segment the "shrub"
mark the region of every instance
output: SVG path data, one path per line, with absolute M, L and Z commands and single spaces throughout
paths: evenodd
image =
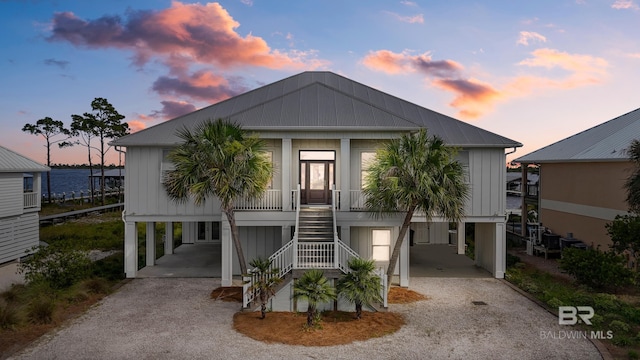
M 511 267 L 520 262 L 522 262 L 521 261 L 520 257 L 507 253 L 506 260 L 506 265 L 507 267 Z
M 52 298 L 46 297 L 40 297 L 35 299 L 31 302 L 27 308 L 27 316 L 30 321 L 35 324 L 50 324 L 53 320 L 53 316 L 55 308 L 55 303 Z
M 578 282 L 587 286 L 597 289 L 611 289 L 625 286 L 633 284 L 633 273 L 625 266 L 623 257 L 617 255 L 611 251 L 606 252 L 590 249 L 584 250 L 568 248 L 563 251 L 563 255 L 560 261 L 560 267 L 575 277 Z
M 45 282 L 55 289 L 62 289 L 70 286 L 78 281 L 88 277 L 91 267 L 91 261 L 86 252 L 68 248 L 49 246 L 47 247 L 37 247 L 33 249 L 35 253 L 19 264 L 19 271 L 25 275 L 25 280 L 29 283 Z
M 17 313 L 15 307 L 5 304 L 0 303 L 0 329 L 11 329 L 15 327 L 15 326 L 19 324 L 19 318 Z

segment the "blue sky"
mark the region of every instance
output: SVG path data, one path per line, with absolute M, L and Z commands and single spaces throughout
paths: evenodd
M 0 80 L 0 144 L 45 163 L 44 139 L 21 132 L 22 126 L 47 116 L 70 124 L 71 115 L 87 112 L 94 97 L 108 98 L 134 130 L 148 127 L 181 114 L 306 70 L 329 70 L 391 94 L 524 143 L 512 159 L 640 107 L 640 4 L 638 0 L 470 1 L 281 1 L 239 0 L 204 3 L 151 0 L 74 1 L 0 0 Z M 52 150 L 53 163 L 87 163 L 86 151 L 78 147 Z M 108 162 L 118 162 L 113 150 Z

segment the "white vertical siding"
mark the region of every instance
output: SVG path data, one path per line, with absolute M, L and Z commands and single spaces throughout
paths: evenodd
M 440 222 L 420 223 L 416 222 L 411 224 L 411 229 L 414 230 L 414 243 L 419 244 L 449 244 L 449 223 L 444 222 Z
M 506 158 L 504 153 L 504 149 L 471 149 L 469 152 L 469 173 L 471 185 L 471 200 L 467 205 L 467 216 L 497 216 L 504 215 L 506 204 Z
M 0 263 L 11 261 L 26 255 L 26 251 L 39 244 L 39 218 L 37 213 L 28 213 L 20 216 L 0 219 Z
M 209 216 L 220 215 L 220 204 L 217 199 L 213 199 L 200 206 L 196 206 L 191 200 L 184 203 L 176 203 L 169 198 L 161 182 L 162 154 L 162 148 L 136 147 L 128 148 L 126 156 L 126 163 L 127 175 L 125 179 L 125 210 L 128 215 L 198 215 Z
M 259 256 L 266 258 L 270 256 L 281 247 L 282 241 L 282 228 L 277 226 L 271 227 L 267 227 L 263 226 L 259 227 L 247 227 L 243 226 L 238 228 L 240 238 L 245 259 L 248 265 L 250 261 Z M 233 275 L 240 275 L 240 267 L 235 248 L 233 248 Z
M 23 204 L 24 200 L 23 189 L 23 178 L 22 173 L 0 173 L 0 218 L 5 217 L 18 215 L 23 213 Z
M 475 260 L 476 264 L 489 271 L 494 274 L 495 266 L 496 233 L 496 223 L 475 223 Z

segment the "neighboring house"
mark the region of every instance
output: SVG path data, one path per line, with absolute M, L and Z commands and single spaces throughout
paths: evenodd
M 591 246 L 601 246 L 605 251 L 611 242 L 604 226 L 620 214 L 627 214 L 626 191 L 624 187 L 625 180 L 629 177 L 632 164 L 626 151 L 632 140 L 640 138 L 640 108 L 626 114 L 579 133 L 516 159 L 525 169 L 528 164 L 536 164 L 540 166 L 539 221 L 553 232 L 565 237 L 570 233 L 576 238 Z
M 231 285 L 232 277 L 240 275 L 229 226 L 221 212 L 218 200 L 212 199 L 199 208 L 192 203 L 178 204 L 171 201 L 162 185 L 163 173 L 174 167 L 167 157 L 168 151 L 181 141 L 175 133 L 184 127 L 191 128 L 205 120 L 223 118 L 239 124 L 247 131 L 258 133 L 265 141 L 276 171 L 270 187 L 261 201 L 238 201 L 236 216 L 247 262 L 258 255 L 269 256 L 278 251 L 294 257 L 278 267 L 312 267 L 311 263 L 301 264 L 312 256 L 320 256 L 320 250 L 307 243 L 292 244 L 292 238 L 303 237 L 295 231 L 299 208 L 308 205 L 334 205 L 335 221 L 328 217 L 339 238 L 329 235 L 334 244 L 327 245 L 325 253 L 337 267 L 342 267 L 345 254 L 357 253 L 361 257 L 374 260 L 382 267 L 387 263 L 404 215 L 376 220 L 363 210 L 362 182 L 368 162 L 383 142 L 423 128 L 440 137 L 449 145 L 461 148 L 458 157 L 468 171 L 467 178 L 471 188 L 471 197 L 466 206 L 466 216 L 461 223 L 452 225 L 461 230 L 466 223 L 475 223 L 476 263 L 501 279 L 505 270 L 505 180 L 506 166 L 505 149 L 523 146 L 517 142 L 400 99 L 331 72 L 304 72 L 113 141 L 113 145 L 126 148 L 125 209 L 125 271 L 128 278 L 136 277 L 138 266 L 137 223 L 147 223 L 146 259 L 149 266 L 154 264 L 154 222 L 164 222 L 170 234 L 174 222 L 182 222 L 182 243 L 219 242 L 221 247 L 221 272 L 223 285 Z M 449 244 L 450 224 L 436 213 L 428 224 L 423 214 L 416 214 L 411 222 L 415 242 Z M 396 270 L 401 285 L 408 286 L 409 272 L 409 231 Z M 465 253 L 465 238 L 463 229 L 455 239 L 459 255 Z M 173 245 L 167 244 L 166 253 L 171 253 Z M 324 262 L 316 261 L 314 265 L 325 267 Z M 299 248 L 299 253 L 291 250 L 291 246 Z M 165 236 L 170 244 L 172 236 Z
M 49 171 L 48 167 L 40 164 L 0 145 L 0 264 L 15 260 L 26 255 L 26 251 L 39 244 L 39 213 L 41 206 L 41 173 Z

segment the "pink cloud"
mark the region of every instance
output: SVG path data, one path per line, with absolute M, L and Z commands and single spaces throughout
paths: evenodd
M 427 75 L 433 75 L 440 76 L 453 75 L 462 70 L 462 65 L 452 60 L 443 60 L 433 61 L 429 53 L 425 53 L 420 55 L 411 55 L 406 51 L 402 53 L 397 53 L 387 50 L 378 50 L 380 51 L 370 52 L 362 61 L 364 65 L 372 69 L 392 74 L 416 72 L 421 72 Z
M 263 38 L 249 34 L 243 37 L 235 31 L 240 26 L 219 3 L 197 4 L 184 4 L 175 0 L 169 9 L 150 11 L 130 11 L 126 19 L 116 16 L 104 16 L 95 20 L 84 20 L 69 12 L 55 13 L 53 20 L 52 34 L 49 41 L 66 41 L 78 46 L 93 48 L 102 48 L 113 47 L 132 51 L 138 65 L 143 65 L 155 56 L 162 59 L 178 54 L 195 62 L 227 68 L 239 66 L 258 66 L 275 69 L 286 68 L 304 69 L 308 66 L 305 62 L 289 57 L 286 53 L 271 49 Z
M 613 8 L 619 10 L 629 9 L 636 10 L 640 9 L 640 7 L 636 4 L 635 4 L 633 0 L 617 0 L 610 6 Z
M 454 99 L 449 105 L 459 110 L 457 115 L 464 119 L 471 119 L 479 117 L 492 110 L 496 103 L 511 98 L 524 96 L 534 92 L 546 89 L 567 89 L 600 83 L 606 79 L 608 64 L 606 60 L 588 55 L 576 54 L 571 54 L 552 49 L 537 49 L 531 53 L 531 57 L 520 62 L 519 65 L 533 68 L 560 69 L 564 71 L 565 75 L 559 78 L 526 75 L 513 78 L 500 87 L 468 77 L 463 74 L 464 69 L 462 65 L 452 60 L 444 60 L 434 61 L 428 53 L 415 56 L 407 52 L 397 53 L 386 50 L 381 50 L 368 54 L 362 61 L 364 65 L 374 70 L 395 74 L 422 73 L 426 78 L 428 83 L 440 89 L 454 94 Z
M 132 52 L 134 64 L 141 67 L 153 60 L 167 67 L 168 74 L 157 78 L 151 88 L 168 101 L 176 102 L 176 98 L 185 98 L 194 101 L 216 102 L 247 90 L 241 79 L 232 75 L 231 70 L 248 66 L 262 67 L 272 69 L 315 69 L 327 66 L 329 62 L 317 58 L 317 50 L 290 49 L 285 51 L 271 48 L 263 38 L 249 34 L 243 36 L 236 31 L 240 25 L 219 3 L 190 4 L 174 1 L 169 8 L 158 10 L 130 10 L 123 16 L 105 16 L 91 20 L 83 19 L 70 12 L 54 13 L 49 41 L 68 42 L 79 48 L 96 49 L 109 48 Z
M 535 32 L 521 31 L 520 34 L 517 44 L 519 44 L 527 46 L 529 45 L 529 41 L 538 42 L 546 42 L 546 37 L 540 34 Z

